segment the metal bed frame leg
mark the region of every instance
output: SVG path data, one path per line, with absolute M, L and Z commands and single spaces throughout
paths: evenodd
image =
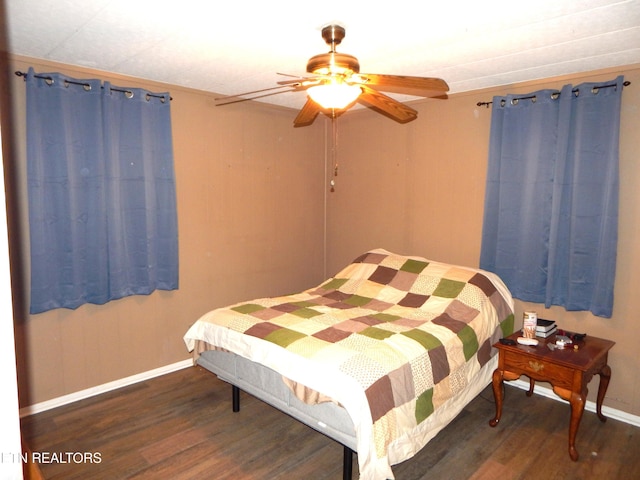
M 343 480 L 352 480 L 353 460 L 353 451 L 348 447 L 344 445 L 343 466 Z
M 232 408 L 233 412 L 239 412 L 240 410 L 240 390 L 237 386 L 233 385 L 232 386 Z
M 348 447 L 344 445 L 343 464 L 343 480 L 352 480 L 353 470 L 353 451 Z M 232 408 L 233 412 L 240 412 L 240 390 L 238 386 L 232 385 Z

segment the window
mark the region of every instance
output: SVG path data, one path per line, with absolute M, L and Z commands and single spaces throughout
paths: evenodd
M 35 74 L 31 68 L 27 75 L 27 159 L 31 260 L 31 314 L 57 308 L 76 308 L 85 303 L 100 304 L 129 295 L 148 294 L 157 289 L 171 290 L 178 288 L 178 242 L 175 179 L 174 175 L 169 94 L 152 94 L 142 89 L 120 88 L 94 79 L 78 80 L 57 73 Z
M 623 86 L 623 76 L 604 84 L 587 83 L 574 87 L 566 85 L 561 92 L 545 90 L 522 96 L 510 95 L 493 99 L 490 145 L 480 266 L 500 275 L 517 299 L 549 305 L 562 305 L 568 310 L 587 310 L 599 316 L 610 317 L 612 312 L 617 244 L 618 212 L 618 159 L 621 97 Z

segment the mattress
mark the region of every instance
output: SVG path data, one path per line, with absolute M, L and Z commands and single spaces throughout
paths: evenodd
M 443 408 L 442 418 L 450 420 L 462 408 L 456 408 L 457 399 L 470 400 L 489 383 L 495 354 L 492 343 L 513 332 L 513 300 L 506 286 L 493 273 L 376 249 L 361 255 L 334 276 L 318 286 L 296 294 L 252 300 L 209 311 L 192 325 L 183 339 L 195 358 L 209 349 L 231 352 L 272 370 L 289 383 L 302 387 L 301 399 L 314 392 L 333 400 L 347 411 L 354 429 L 361 479 L 393 479 L 391 465 L 410 458 L 447 423 L 433 414 Z M 352 432 L 343 423 L 334 425 L 303 407 L 298 410 L 311 417 L 301 421 L 316 429 L 326 424 L 329 436 L 350 447 L 354 446 Z M 238 387 L 261 392 L 262 371 Z M 265 394 L 271 402 L 289 405 L 296 403 L 290 399 Z M 228 370 L 223 376 L 233 383 L 235 379 Z

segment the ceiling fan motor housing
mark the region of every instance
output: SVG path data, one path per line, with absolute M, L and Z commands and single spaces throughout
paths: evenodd
M 360 69 L 359 63 L 356 57 L 346 54 L 340 54 L 335 51 L 335 46 L 340 44 L 346 33 L 344 27 L 337 25 L 327 25 L 322 30 L 322 36 L 325 41 L 331 48 L 329 53 L 316 55 L 309 59 L 307 66 L 307 72 L 322 75 L 349 75 L 352 73 L 359 73 Z
M 316 55 L 309 59 L 307 66 L 307 72 L 320 75 L 341 74 L 359 73 L 360 69 L 360 66 L 357 58 L 351 55 L 332 52 L 323 54 Z

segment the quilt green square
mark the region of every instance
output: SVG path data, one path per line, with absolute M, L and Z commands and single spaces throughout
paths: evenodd
M 285 348 L 295 341 L 300 339 L 306 337 L 307 335 L 285 328 L 280 328 L 268 334 L 264 339 Z
M 306 308 L 301 308 L 290 313 L 293 315 L 295 315 L 302 318 L 311 318 L 315 316 L 321 315 L 321 313 L 311 308 L 308 308 L 304 307 Z
M 443 278 L 438 284 L 432 295 L 437 296 L 444 298 L 456 298 L 466 285 L 466 283 L 460 281 Z
M 369 327 L 359 332 L 359 334 L 372 338 L 379 340 L 383 340 L 395 334 L 392 332 L 374 327 Z
M 506 337 L 510 335 L 515 331 L 514 328 L 514 314 L 510 314 L 508 317 L 503 320 L 500 324 L 501 332 L 502 330 L 503 337 Z
M 265 307 L 257 304 L 250 303 L 246 303 L 246 304 L 239 305 L 231 308 L 231 310 L 244 314 L 250 314 L 265 309 Z
M 463 344 L 463 351 L 465 356 L 465 360 L 468 361 L 477 351 L 479 347 L 479 343 L 475 331 L 469 325 L 465 325 L 457 334 Z
M 431 334 L 419 329 L 415 329 L 403 332 L 402 334 L 412 339 L 420 344 L 428 351 L 434 348 L 441 346 L 442 344 L 438 338 Z
M 428 266 L 428 262 L 425 262 L 412 259 L 408 259 L 402 266 L 399 270 L 414 273 L 420 273 Z
M 433 387 L 421 393 L 416 400 L 415 417 L 417 424 L 419 424 L 432 414 L 434 412 L 433 399 Z
M 359 295 L 353 295 L 348 298 L 344 300 L 345 303 L 356 306 L 363 306 L 372 301 L 372 299 L 368 297 L 364 297 Z
M 345 284 L 348 280 L 348 278 L 342 278 L 344 279 L 337 278 L 333 278 L 326 283 L 321 286 L 322 289 L 329 290 L 336 290 L 338 289 Z
M 403 318 L 400 316 L 391 314 L 383 313 L 377 313 L 369 316 L 383 322 L 391 322 Z

